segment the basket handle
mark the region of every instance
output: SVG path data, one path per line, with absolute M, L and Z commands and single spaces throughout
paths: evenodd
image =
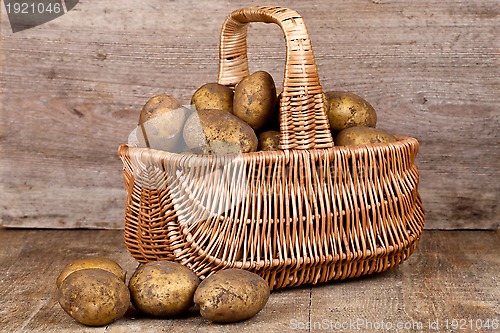
M 233 11 L 227 18 L 223 25 L 220 38 L 219 69 L 218 83 L 232 87 L 249 74 L 247 52 L 247 30 L 250 22 L 277 23 L 283 31 L 286 43 L 286 59 L 282 95 L 280 106 L 280 149 L 295 149 L 328 148 L 333 146 L 333 142 L 326 113 L 324 107 L 324 98 L 313 53 L 309 36 L 302 18 L 296 11 L 281 7 L 254 6 Z

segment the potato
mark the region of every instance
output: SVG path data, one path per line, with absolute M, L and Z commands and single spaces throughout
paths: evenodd
M 328 116 L 330 111 L 330 105 L 329 100 L 326 94 L 324 93 L 322 93 L 323 97 L 324 110 L 326 115 Z
M 270 74 L 264 71 L 258 71 L 240 81 L 235 88 L 234 96 L 233 113 L 238 117 L 247 123 L 255 130 L 261 129 L 271 118 L 275 109 L 277 96 L 275 84 Z
M 145 147 L 172 152 L 176 152 L 183 147 L 182 136 L 182 131 L 188 110 L 181 105 L 176 99 L 168 95 L 160 95 L 150 98 L 141 111 L 138 125 L 137 138 L 141 147 Z
M 225 111 L 206 109 L 194 113 L 188 118 L 184 127 L 183 134 L 184 140 L 191 151 L 198 152 L 206 154 L 210 153 L 215 154 L 231 154 L 244 153 L 256 151 L 258 143 L 257 136 L 250 126 L 240 119 L 232 114 Z
M 167 261 L 156 261 L 147 263 L 140 266 L 133 274 L 129 282 L 129 288 L 131 295 L 132 303 L 136 309 L 146 314 L 158 317 L 171 317 L 179 315 L 188 311 L 193 306 L 193 296 L 196 289 L 200 283 L 200 280 L 195 273 L 188 268 L 178 263 Z
M 97 268 L 102 269 L 114 274 L 124 282 L 126 278 L 126 271 L 122 269 L 120 265 L 113 261 L 109 259 L 100 257 L 93 257 L 89 258 L 85 258 L 76 260 L 66 265 L 61 272 L 56 280 L 56 284 L 59 289 L 64 280 L 71 274 L 76 271 L 84 269 L 93 268 Z
M 242 269 L 226 269 L 217 272 L 202 281 L 195 293 L 194 298 L 194 302 L 199 306 L 202 317 L 210 321 L 223 323 L 243 321 L 250 318 L 259 312 L 266 304 L 270 294 L 270 290 L 266 281 L 256 274 Z
M 351 127 L 342 131 L 336 136 L 335 141 L 335 145 L 340 146 L 359 145 L 376 143 L 380 143 L 393 142 L 397 141 L 394 136 L 376 128 L 366 127 Z
M 271 130 L 260 133 L 258 136 L 258 150 L 263 151 L 274 151 L 279 149 L 280 133 L 279 131 L 278 131 Z
M 359 126 L 370 127 L 376 127 L 377 117 L 375 109 L 366 100 L 359 96 L 350 92 L 332 91 L 326 93 L 328 108 L 327 114 L 332 132 L 339 132 L 347 128 Z
M 62 282 L 61 286 L 58 290 L 59 295 L 58 300 L 64 311 L 77 321 L 88 326 L 101 326 L 109 324 L 123 316 L 128 309 L 130 304 L 130 296 L 129 291 L 125 283 L 113 273 L 101 269 L 93 268 L 75 271 L 71 274 Z
M 270 117 L 267 122 L 263 125 L 263 127 L 259 129 L 261 133 L 262 132 L 269 131 L 269 130 L 278 131 L 280 130 L 280 103 L 281 97 L 282 95 L 280 90 L 276 90 L 276 99 L 274 109 Z
M 193 95 L 191 99 L 191 104 L 195 106 L 195 110 L 210 109 L 216 109 L 226 111 L 232 113 L 233 111 L 233 100 L 234 94 L 232 89 L 226 86 L 216 83 L 206 83 L 197 90 Z

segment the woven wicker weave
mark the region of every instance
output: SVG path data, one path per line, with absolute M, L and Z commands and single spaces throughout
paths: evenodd
M 242 268 L 255 272 L 265 278 L 272 289 L 310 284 L 359 276 L 387 270 L 403 262 L 415 250 L 424 226 L 424 213 L 418 190 L 418 171 L 414 161 L 418 151 L 418 140 L 399 136 L 397 142 L 350 147 L 334 147 L 323 105 L 324 101 L 309 37 L 302 18 L 293 10 L 277 7 L 251 7 L 234 11 L 226 20 L 221 31 L 219 82 L 231 87 L 249 74 L 246 51 L 246 33 L 249 22 L 277 23 L 283 30 L 287 48 L 280 114 L 280 151 L 258 152 L 229 156 L 178 154 L 123 145 L 118 150 L 124 165 L 124 177 L 127 193 L 124 234 L 126 246 L 137 261 L 172 260 L 184 264 L 203 278 L 218 270 L 230 267 Z

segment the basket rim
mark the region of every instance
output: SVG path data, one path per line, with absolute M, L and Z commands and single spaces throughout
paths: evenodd
M 216 154 L 191 154 L 170 152 L 151 148 L 139 147 L 134 144 L 121 144 L 118 149 L 119 156 L 128 151 L 133 151 L 141 154 L 154 155 L 160 159 L 179 158 L 187 158 L 203 160 L 212 160 L 220 158 L 225 159 L 268 157 L 272 159 L 281 156 L 288 156 L 295 153 L 302 154 L 318 155 L 326 153 L 333 153 L 338 152 L 355 156 L 370 151 L 380 151 L 390 149 L 397 149 L 409 145 L 419 148 L 419 141 L 414 137 L 398 135 L 393 135 L 398 141 L 386 143 L 375 143 L 359 145 L 343 146 L 335 146 L 328 148 L 312 148 L 304 150 L 300 149 L 292 149 L 269 151 L 258 151 L 245 153 L 220 155 Z

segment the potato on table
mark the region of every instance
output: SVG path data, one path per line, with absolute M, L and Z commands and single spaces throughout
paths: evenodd
M 71 274 L 76 271 L 84 269 L 93 268 L 97 268 L 105 270 L 110 272 L 114 274 L 124 282 L 126 278 L 126 271 L 118 264 L 110 259 L 101 257 L 89 257 L 91 258 L 86 258 L 75 260 L 67 264 L 63 269 L 59 275 L 56 282 L 57 287 L 59 288 L 64 280 Z
M 88 326 L 101 326 L 109 324 L 122 317 L 128 309 L 130 304 L 130 296 L 129 291 L 125 283 L 113 273 L 102 269 L 88 268 L 74 272 L 64 279 L 58 291 L 59 295 L 59 303 L 65 312 L 77 321 Z
M 270 293 L 269 287 L 265 280 L 256 274 L 242 269 L 226 269 L 217 272 L 202 281 L 195 293 L 194 298 L 194 302 L 199 305 L 201 316 L 209 321 L 223 323 L 236 322 L 248 319 L 255 315 L 264 307 L 268 300 Z
M 200 280 L 195 273 L 188 268 L 178 263 L 167 261 L 156 261 L 141 265 L 134 273 L 129 282 L 129 286 L 132 302 L 136 309 L 146 314 L 158 317 L 171 317 L 179 315 L 188 311 L 193 306 L 193 295 L 200 282 Z

